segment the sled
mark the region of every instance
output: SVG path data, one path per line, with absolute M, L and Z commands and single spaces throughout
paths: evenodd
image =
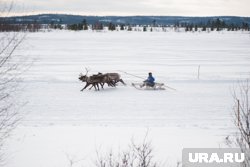
M 135 88 L 139 90 L 165 90 L 164 85 L 164 83 L 154 83 L 156 84 L 152 87 L 153 86 L 142 86 L 144 87 L 140 86 L 144 84 L 142 83 L 132 83 L 132 86 Z

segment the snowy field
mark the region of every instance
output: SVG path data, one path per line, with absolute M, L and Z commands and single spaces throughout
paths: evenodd
M 18 54 L 28 54 L 35 60 L 34 64 L 24 76 L 22 99 L 29 103 L 21 109 L 25 115 L 19 126 L 8 142 L 8 147 L 6 151 L 8 156 L 7 167 L 69 167 L 69 159 L 80 160 L 73 166 L 93 166 L 96 155 L 96 150 L 106 153 L 112 149 L 119 150 L 126 148 L 132 138 L 140 143 L 148 131 L 148 138 L 152 143 L 156 159 L 166 166 L 176 166 L 177 161 L 180 161 L 182 148 L 195 147 L 223 147 L 225 137 L 235 131 L 231 116 L 233 103 L 231 91 L 238 80 L 249 78 L 250 74 L 250 34 L 245 32 L 179 33 L 169 32 L 82 32 L 54 31 L 43 33 L 33 33 L 29 34 L 21 50 L 18 50 Z M 98 72 L 116 72 L 120 73 L 127 86 L 120 85 L 115 88 L 106 88 L 100 91 L 88 90 L 80 92 L 84 84 L 77 79 L 80 73 L 85 73 L 85 67 L 90 69 L 89 73 L 94 74 Z M 166 89 L 166 91 L 140 91 L 130 86 L 132 82 L 139 82 L 143 80 L 128 74 L 146 78 L 148 72 L 152 72 L 158 82 L 162 82 L 176 90 Z M 197 79 L 198 67 L 200 65 L 200 80 Z

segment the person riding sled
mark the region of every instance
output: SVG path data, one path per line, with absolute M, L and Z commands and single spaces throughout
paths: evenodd
M 143 84 L 140 86 L 141 88 L 145 86 L 154 87 L 155 83 L 155 78 L 153 77 L 151 72 L 148 73 L 148 77 L 144 82 L 143 80 Z

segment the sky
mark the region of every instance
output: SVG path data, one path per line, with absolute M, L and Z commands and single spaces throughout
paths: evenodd
M 15 8 L 15 15 L 26 14 L 51 13 L 65 13 L 69 14 L 92 15 L 98 15 L 102 16 L 109 15 L 119 15 L 123 16 L 140 15 L 153 15 L 176 16 L 250 16 L 250 0 L 14 0 Z M 0 0 L 0 2 L 6 1 L 10 3 L 10 0 Z

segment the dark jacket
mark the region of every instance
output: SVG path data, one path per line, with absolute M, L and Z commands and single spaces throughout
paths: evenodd
M 154 84 L 155 79 L 154 78 L 151 74 L 150 77 L 149 75 L 146 81 L 147 82 L 151 84 Z

